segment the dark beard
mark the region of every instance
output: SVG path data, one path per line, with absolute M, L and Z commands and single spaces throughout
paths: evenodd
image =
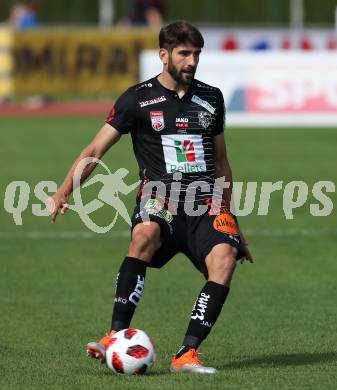
M 179 73 L 177 69 L 172 63 L 171 59 L 169 59 L 168 64 L 168 72 L 171 76 L 178 84 L 185 85 L 190 85 L 192 82 L 194 78 L 194 72 L 190 79 L 184 79 L 181 73 Z

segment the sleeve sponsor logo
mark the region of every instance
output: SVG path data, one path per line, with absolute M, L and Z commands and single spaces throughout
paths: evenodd
M 151 111 L 150 114 L 152 128 L 156 131 L 160 131 L 164 129 L 165 125 L 163 111 Z
M 215 112 L 215 108 L 208 102 L 202 99 L 198 96 L 197 95 L 193 95 L 191 99 L 191 101 L 201 106 L 211 113 L 212 114 L 216 113 Z
M 173 135 L 163 135 L 162 140 L 166 169 L 168 173 L 180 172 L 187 173 L 206 172 L 206 164 L 204 158 L 204 149 L 201 135 L 193 135 L 175 134 Z
M 155 104 L 166 101 L 167 100 L 165 96 L 161 96 L 150 100 L 144 101 L 140 101 L 139 104 L 141 108 L 146 107 L 146 106 Z

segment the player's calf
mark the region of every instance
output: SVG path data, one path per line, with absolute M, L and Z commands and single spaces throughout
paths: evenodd
M 229 287 L 234 271 L 236 267 L 236 260 L 237 250 L 228 244 L 217 244 L 211 251 L 206 258 L 205 261 L 208 273 L 208 280 Z

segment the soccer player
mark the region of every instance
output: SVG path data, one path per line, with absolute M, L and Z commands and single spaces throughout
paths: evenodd
M 232 187 L 232 173 L 227 157 L 224 135 L 224 103 L 222 94 L 218 88 L 206 84 L 194 78 L 204 41 L 198 29 L 183 20 L 162 27 L 159 36 L 159 57 L 163 65 L 162 72 L 156 77 L 131 87 L 118 98 L 104 125 L 93 140 L 82 152 L 73 165 L 61 186 L 52 198 L 55 206 L 52 212 L 52 222 L 56 219 L 58 212 L 64 213 L 67 208 L 67 199 L 73 188 L 73 176 L 76 168 L 82 159 L 88 157 L 101 158 L 108 149 L 118 141 L 123 134 L 131 133 L 134 151 L 139 167 L 141 183 L 132 220 L 132 235 L 127 255 L 122 263 L 118 273 L 110 333 L 97 342 L 92 342 L 87 345 L 88 356 L 105 361 L 105 348 L 116 331 L 129 328 L 135 310 L 141 298 L 147 267 L 160 268 L 179 252 L 184 253 L 207 280 L 196 299 L 184 339 L 181 347 L 171 362 L 170 372 L 215 373 L 216 369 L 212 367 L 205 367 L 198 357 L 197 349 L 210 332 L 218 317 L 229 293 L 231 279 L 238 259 L 252 261 L 252 257 L 234 215 L 229 211 Z M 229 185 L 222 190 L 220 205 L 214 196 L 215 182 L 219 178 L 225 178 Z M 95 164 L 89 164 L 83 171 L 81 181 L 85 180 L 94 169 Z M 166 192 L 160 195 L 158 181 L 163 184 Z M 195 215 L 202 205 L 207 212 Z M 151 185 L 156 180 L 156 186 Z

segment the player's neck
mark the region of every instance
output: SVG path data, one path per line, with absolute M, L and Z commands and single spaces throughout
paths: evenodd
M 189 88 L 189 85 L 184 85 L 179 83 L 175 80 L 174 80 L 170 74 L 166 72 L 162 72 L 157 78 L 161 85 L 168 89 L 176 92 L 181 99 L 187 92 Z

